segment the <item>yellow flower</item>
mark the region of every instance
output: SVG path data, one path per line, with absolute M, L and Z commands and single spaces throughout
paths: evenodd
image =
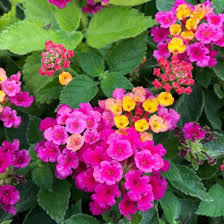
M 147 99 L 142 105 L 145 111 L 150 112 L 148 113 L 153 113 L 157 111 L 158 109 L 158 103 L 157 98 L 152 98 L 154 99 Z
M 194 37 L 194 33 L 191 31 L 184 31 L 181 33 L 181 37 L 186 40 L 192 40 Z
M 128 126 L 129 122 L 128 118 L 124 115 L 120 115 L 122 116 L 115 116 L 114 119 L 115 126 L 118 128 L 124 128 Z
M 130 96 L 125 96 L 123 99 L 123 110 L 126 111 L 130 112 L 131 111 L 134 109 L 136 104 L 134 99 Z
M 165 106 L 169 106 L 173 104 L 174 102 L 174 98 L 173 98 L 171 93 L 169 92 L 161 92 L 158 97 L 158 101 L 160 105 Z
M 6 95 L 4 91 L 2 90 L 0 90 L 0 103 L 4 102 Z
M 170 26 L 170 34 L 174 36 L 179 35 L 180 34 L 182 30 L 181 25 L 177 24 L 174 24 Z
M 169 42 L 168 47 L 169 51 L 172 53 L 184 53 L 186 49 L 186 46 L 184 44 L 183 39 L 175 37 Z
M 59 76 L 59 83 L 64 86 L 68 85 L 68 83 L 70 83 L 73 79 L 72 75 L 68 72 L 62 72 Z
M 150 126 L 152 131 L 156 133 L 163 132 L 167 131 L 168 129 L 168 123 L 164 121 L 165 120 L 161 117 L 157 115 L 154 115 L 150 117 L 149 122 Z
M 121 115 L 122 113 L 122 107 L 120 105 L 116 104 L 115 103 L 112 107 L 112 111 L 114 115 Z
M 147 119 L 141 119 L 137 121 L 136 121 L 134 125 L 136 130 L 139 132 L 143 132 L 147 130 L 148 130 L 149 126 L 149 123 L 145 120 Z
M 196 30 L 197 28 L 197 27 L 199 20 L 195 17 L 193 17 L 189 19 L 186 21 L 186 28 L 189 30 Z
M 142 142 L 148 141 L 152 141 L 153 139 L 153 135 L 150 133 L 146 132 L 142 132 L 140 135 L 140 137 Z
M 204 5 L 200 4 L 199 4 L 195 6 L 194 9 L 194 10 L 191 14 L 192 17 L 196 17 L 197 19 L 202 20 L 205 16 L 207 12 L 207 11 Z
M 179 5 L 176 11 L 177 11 L 176 15 L 178 20 L 182 20 L 190 16 L 191 12 L 190 6 L 189 8 L 188 5 L 184 4 L 180 4 L 182 5 Z
M 0 68 L 0 84 L 7 80 L 7 78 L 5 70 L 2 68 Z

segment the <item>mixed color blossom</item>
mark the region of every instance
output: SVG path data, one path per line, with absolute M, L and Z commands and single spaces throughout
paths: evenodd
M 158 12 L 156 15 L 156 20 L 160 25 L 153 28 L 152 27 L 151 34 L 155 43 L 156 41 L 158 49 L 154 51 L 154 56 L 157 60 L 161 58 L 169 58 L 171 54 L 177 55 L 183 60 L 189 63 L 196 62 L 196 65 L 200 67 L 214 67 L 217 63 L 216 57 L 218 52 L 214 48 L 214 46 L 224 47 L 224 22 L 222 14 L 216 14 L 213 10 L 211 2 L 209 1 L 193 6 L 182 0 L 176 0 L 172 9 L 166 12 Z
M 153 207 L 153 202 L 163 197 L 167 186 L 166 180 L 161 176 L 161 172 L 166 172 L 169 168 L 168 162 L 162 158 L 166 153 L 165 148 L 160 144 L 156 145 L 152 139 L 152 133 L 148 133 L 150 124 L 149 112 L 144 111 L 142 105 L 145 101 L 150 99 L 151 94 L 141 87 L 133 88 L 133 92 L 125 94 L 125 90 L 121 89 L 116 89 L 113 94 L 114 98 L 103 101 L 99 101 L 99 106 L 93 108 L 89 103 L 82 103 L 79 108 L 73 109 L 67 105 L 63 104 L 58 108 L 56 118 L 47 118 L 42 120 L 40 126 L 40 130 L 43 131 L 44 140 L 36 144 L 35 149 L 38 158 L 45 162 L 55 163 L 56 167 L 55 172 L 56 177 L 60 179 L 64 179 L 70 176 L 74 178 L 76 187 L 91 194 L 90 210 L 94 216 L 102 214 L 116 204 L 117 199 L 122 198 L 118 205 L 121 214 L 128 216 L 131 220 L 131 215 L 135 214 L 138 210 L 145 211 Z M 151 122 L 154 124 L 153 128 L 166 130 L 175 128 L 176 123 L 179 119 L 178 113 L 162 106 L 163 105 L 167 106 L 173 104 L 173 99 L 171 95 L 164 92 L 160 95 L 152 99 L 156 104 L 159 115 Z M 134 114 L 134 110 L 139 111 L 138 116 L 149 113 L 143 118 L 129 120 L 127 115 L 121 115 L 122 111 Z M 154 125 L 160 117 L 165 124 Z M 118 120 L 119 125 L 116 125 L 117 114 L 124 117 Z M 150 106 L 146 103 L 145 107 L 150 111 Z M 109 101 L 114 103 L 111 111 L 111 105 Z M 139 120 L 140 124 L 136 124 Z
M 0 119 L 3 123 L 3 124 L 6 128 L 10 128 L 12 127 L 16 128 L 20 125 L 21 121 L 21 117 L 17 115 L 17 111 L 16 110 L 11 108 L 11 105 L 13 105 L 26 108 L 31 106 L 34 100 L 33 96 L 29 96 L 29 92 L 23 92 L 21 89 L 21 75 L 19 71 L 17 74 L 14 74 L 9 77 L 8 78 L 4 69 L 0 68 Z
M 14 139 L 12 143 L 11 143 L 7 141 L 6 140 L 2 142 L 2 146 L 0 146 L 0 204 L 3 210 L 8 213 L 14 215 L 16 214 L 16 210 L 14 206 L 19 200 L 20 199 L 19 192 L 12 184 L 16 181 L 18 185 L 18 178 L 16 178 L 16 174 L 15 173 L 16 169 L 20 168 L 24 168 L 28 165 L 30 161 L 30 157 L 28 151 L 25 149 L 20 150 L 19 147 L 20 147 L 20 143 L 18 139 Z M 21 174 L 19 179 L 22 179 Z

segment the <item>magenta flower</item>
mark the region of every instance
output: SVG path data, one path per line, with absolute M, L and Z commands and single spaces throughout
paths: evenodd
M 154 201 L 154 196 L 152 191 L 148 191 L 147 194 L 143 195 L 140 200 L 138 200 L 137 204 L 137 208 L 142 211 L 145 212 L 150 209 L 154 206 L 152 202 Z
M 79 164 L 79 160 L 77 155 L 76 153 L 66 149 L 65 148 L 59 156 L 58 155 L 57 161 L 56 170 L 59 175 L 60 175 L 61 179 L 64 179 L 72 174 L 73 170 L 77 168 Z
M 149 177 L 147 176 L 140 176 L 144 173 L 142 171 L 138 170 L 130 170 L 125 176 L 125 181 L 124 185 L 126 190 L 128 190 L 128 193 L 127 193 L 130 199 L 134 201 L 137 201 L 141 199 L 142 195 L 146 194 L 150 189 L 151 191 L 151 186 L 147 183 L 149 183 Z
M 93 192 L 95 191 L 95 187 L 99 184 L 95 181 L 95 178 L 93 176 L 93 169 L 90 168 L 78 174 L 75 179 L 75 184 L 77 188 L 86 192 Z
M 21 117 L 19 116 L 17 116 L 17 114 L 16 110 L 12 110 L 10 107 L 6 106 L 5 106 L 1 114 L 0 115 L 0 120 L 2 120 L 5 127 L 7 128 L 11 128 L 13 126 L 15 128 L 16 128 L 20 125 L 21 121 Z
M 144 150 L 148 150 L 150 151 L 152 155 L 156 155 L 156 154 L 162 157 L 163 156 L 166 154 L 166 150 L 163 146 L 162 144 L 159 144 L 155 146 L 153 141 L 145 141 L 147 142 L 143 142 L 142 145 L 141 149 Z
M 94 130 L 87 129 L 84 134 L 84 139 L 86 144 L 87 143 L 91 145 L 99 141 L 100 139 L 100 133 L 98 131 Z
M 23 149 L 23 150 L 16 151 L 14 157 L 12 161 L 12 165 L 17 168 L 23 168 L 27 166 L 30 162 L 31 158 L 30 159 L 29 152 L 27 150 Z
M 56 119 L 55 119 L 48 117 L 46 118 L 42 120 L 41 119 L 40 126 L 40 131 L 44 131 L 49 128 L 55 126 L 57 124 Z
M 67 3 L 73 1 L 71 0 L 48 0 L 50 4 L 52 4 L 56 6 L 61 9 L 65 7 Z
M 11 153 L 8 153 L 0 149 L 0 173 L 4 173 L 9 166 L 10 166 L 12 157 L 10 154 Z
M 169 28 L 172 24 L 176 23 L 177 18 L 176 17 L 175 13 L 171 11 L 166 11 L 168 12 L 159 12 L 155 15 L 157 16 L 155 17 L 157 22 L 160 23 L 161 27 L 164 28 Z
M 184 128 L 183 126 L 182 132 L 184 133 L 184 137 L 188 140 L 191 139 L 193 141 L 200 140 L 205 138 L 205 132 L 202 127 L 198 124 L 193 122 L 188 122 L 190 123 L 185 123 Z
M 153 57 L 158 60 L 159 59 L 163 57 L 165 58 L 169 58 L 171 54 L 170 53 L 168 49 L 168 44 L 166 41 L 165 43 L 161 42 L 162 43 L 158 43 L 157 48 L 158 46 L 158 50 L 154 50 L 153 53 Z
M 101 119 L 101 114 L 99 112 L 95 111 L 90 111 L 87 115 L 86 120 L 85 118 L 86 124 L 86 128 L 91 129 L 97 129 L 99 125 L 99 123 Z
M 153 155 L 147 150 L 143 150 L 143 151 L 136 153 L 134 160 L 135 160 L 135 165 L 136 163 L 137 168 L 147 173 L 151 173 L 152 171 L 156 171 L 163 167 L 163 161 L 161 157 L 157 155 Z
M 96 181 L 100 183 L 106 183 L 107 185 L 111 185 L 115 184 L 115 183 L 120 181 L 122 177 L 123 171 L 121 164 L 119 162 L 115 161 L 110 162 L 106 161 L 103 161 L 100 163 L 100 167 L 96 167 L 95 166 L 93 175 Z
M 93 215 L 101 215 L 105 212 L 104 211 L 96 202 L 92 201 L 89 203 L 90 208 L 90 212 L 91 211 Z
M 153 41 L 159 43 L 164 41 L 167 40 L 169 33 L 169 29 L 167 28 L 161 28 L 157 26 L 156 26 L 151 29 L 151 33 L 150 36 L 153 36 Z
M 116 88 L 113 92 L 112 96 L 114 97 L 112 98 L 118 99 L 122 99 L 124 97 L 125 91 L 124 89 L 120 88 Z
M 58 125 L 53 126 L 55 127 L 51 127 L 49 128 L 44 131 L 44 136 L 48 141 L 52 141 L 54 143 L 58 145 L 65 144 L 68 137 L 68 134 L 65 128 L 65 127 Z
M 81 133 L 85 130 L 86 126 L 86 122 L 83 118 L 82 120 L 83 114 L 81 112 L 77 112 L 77 116 L 72 116 L 72 114 L 70 119 L 69 117 L 66 121 L 66 130 L 70 133 L 72 134 L 77 133 Z M 81 115 L 78 115 L 79 114 Z
M 119 198 L 121 194 L 119 188 L 117 184 L 111 185 L 102 184 L 98 184 L 95 189 L 95 193 L 91 195 L 92 200 L 94 200 L 100 207 L 105 208 L 108 206 L 113 206 L 116 202 L 115 198 Z
M 12 143 L 8 142 L 10 141 L 5 140 L 2 142 L 2 146 L 4 151 L 11 153 L 13 153 L 19 149 L 20 143 L 18 139 L 14 139 Z
M 31 106 L 33 102 L 34 98 L 33 96 L 29 96 L 29 93 L 27 92 L 20 92 L 16 94 L 16 95 L 9 98 L 11 103 L 12 103 L 17 106 L 24 107 L 26 108 Z
M 108 155 L 113 159 L 118 161 L 122 161 L 130 157 L 133 153 L 133 151 L 130 142 L 126 140 L 120 140 L 114 139 L 109 146 L 107 150 Z
M 3 82 L 2 85 L 2 89 L 8 96 L 12 97 L 19 93 L 21 90 L 21 82 L 17 82 L 13 80 L 14 81 L 8 80 L 7 80 Z
M 209 14 L 206 19 L 207 19 L 209 25 L 212 25 L 216 27 L 220 27 L 221 29 L 224 19 L 223 21 L 223 17 L 219 15 L 217 15 L 213 13 L 214 14 Z
M 82 11 L 86 13 L 96 14 L 97 12 L 103 8 L 103 6 L 99 3 L 98 3 L 93 0 L 88 0 L 86 1 L 87 5 L 86 6 L 82 8 Z

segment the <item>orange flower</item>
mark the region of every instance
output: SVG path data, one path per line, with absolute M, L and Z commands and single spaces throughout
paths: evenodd
M 73 79 L 72 75 L 68 72 L 62 72 L 59 76 L 59 83 L 64 86 L 68 85 Z

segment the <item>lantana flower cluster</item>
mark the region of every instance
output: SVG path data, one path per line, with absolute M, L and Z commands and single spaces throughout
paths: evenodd
M 46 51 L 43 51 L 41 55 L 41 67 L 39 71 L 40 75 L 45 76 L 43 75 L 49 76 L 53 76 L 57 70 L 58 71 L 60 72 L 59 78 L 59 82 L 63 85 L 66 85 L 73 79 L 72 76 L 69 72 L 65 72 L 64 70 L 70 67 L 70 59 L 74 56 L 74 52 L 75 51 L 66 49 L 62 44 L 55 44 L 50 40 L 45 43 L 45 47 Z
M 150 92 L 142 87 L 133 88 L 132 92 L 125 93 L 125 89 L 116 89 L 113 94 L 113 98 L 110 98 L 100 102 L 101 107 L 106 110 L 111 112 L 113 117 L 115 126 L 120 130 L 124 129 L 128 127 L 134 127 L 140 134 L 142 139 L 151 140 L 153 133 L 157 133 L 164 132 L 174 129 L 180 117 L 178 113 L 173 109 L 167 109 L 166 107 L 171 105 L 175 102 L 170 92 L 162 92 L 156 96 L 155 96 Z
M 4 69 L 0 68 L 0 119 L 3 123 L 3 124 L 6 128 L 10 128 L 12 127 L 16 128 L 20 125 L 21 121 L 21 117 L 17 115 L 17 114 L 16 110 L 11 108 L 10 105 L 15 105 L 21 107 L 26 107 L 24 108 L 30 107 L 34 100 L 33 96 L 29 96 L 29 94 L 30 93 L 21 91 L 21 84 L 22 84 L 20 80 L 21 76 L 20 71 L 16 74 L 14 74 L 9 77 L 8 78 Z
M 56 6 L 61 9 L 64 9 L 62 8 L 66 7 L 66 5 L 67 3 L 73 1 L 71 0 L 48 0 L 50 4 L 52 4 Z
M 158 77 L 158 78 L 154 80 L 152 84 L 158 89 L 158 88 L 162 88 L 169 92 L 173 89 L 180 95 L 184 93 L 188 94 L 189 95 L 192 91 L 192 90 L 191 86 L 194 85 L 194 80 L 192 75 L 192 71 L 193 67 L 192 64 L 187 62 L 183 60 L 179 60 L 179 58 L 175 55 L 173 55 L 170 62 L 166 59 L 162 57 L 162 58 L 158 59 L 158 63 L 160 67 L 161 68 L 154 68 L 154 72 L 153 74 Z
M 223 163 L 220 167 L 222 172 L 223 170 L 224 172 L 224 162 L 223 160 Z
M 19 184 L 17 183 L 22 182 L 25 180 L 20 174 L 19 176 L 15 174 L 15 171 L 19 168 L 24 168 L 28 165 L 30 161 L 30 157 L 28 151 L 25 149 L 20 150 L 19 147 L 20 147 L 20 143 L 18 139 L 14 139 L 12 143 L 11 143 L 7 141 L 6 140 L 2 142 L 2 146 L 0 146 L 0 204 L 3 210 L 13 215 L 17 214 L 16 213 L 16 210 L 14 206 L 19 200 L 20 199 L 19 192 L 13 185 L 14 184 Z
M 82 103 L 79 108 L 73 109 L 67 105 L 63 104 L 58 108 L 56 119 L 52 118 L 46 118 L 41 121 L 40 130 L 43 131 L 44 140 L 36 144 L 35 149 L 38 158 L 45 162 L 55 163 L 55 173 L 57 178 L 64 179 L 71 175 L 74 178 L 76 187 L 86 192 L 91 193 L 90 209 L 93 215 L 98 215 L 102 214 L 116 204 L 117 199 L 119 199 L 118 206 L 121 214 L 130 217 L 139 210 L 145 211 L 153 207 L 153 202 L 163 197 L 167 184 L 166 180 L 161 176 L 161 172 L 166 172 L 169 168 L 169 163 L 162 158 L 166 153 L 165 149 L 161 144 L 155 145 L 153 140 L 142 139 L 140 133 L 135 129 L 134 125 L 121 129 L 114 126 L 116 119 L 111 111 L 104 108 L 104 102 L 100 101 L 98 106 L 93 108 L 89 103 Z M 165 115 L 169 114 L 166 108 L 162 108 Z M 114 96 L 122 90 L 115 89 Z
M 107 6 L 108 6 L 108 4 L 109 0 L 102 0 L 99 2 L 97 2 L 93 0 L 86 0 L 86 6 L 82 8 L 83 12 L 88 13 L 95 14 L 104 7 Z
M 180 58 L 184 59 L 188 62 L 196 62 L 196 65 L 200 67 L 214 67 L 217 63 L 216 57 L 218 52 L 212 46 L 217 46 L 224 47 L 224 33 L 223 25 L 224 19 L 223 14 L 215 14 L 210 1 L 209 1 L 193 6 L 182 0 L 176 0 L 172 9 L 166 12 L 158 12 L 156 15 L 156 19 L 160 26 L 154 27 L 151 32 L 151 36 L 153 36 L 153 40 L 158 43 L 158 50 L 154 51 L 154 56 L 157 60 L 162 57 L 167 58 L 172 54 L 178 54 Z
M 206 147 L 203 147 L 203 143 L 204 144 L 208 142 L 216 140 L 216 138 L 213 132 L 211 132 L 209 127 L 207 126 L 206 125 L 203 129 L 198 123 L 194 122 L 189 122 L 184 124 L 184 126 L 182 130 L 181 130 L 177 128 L 175 129 L 175 133 L 179 141 L 180 145 L 180 155 L 182 158 L 186 158 L 187 160 L 191 162 L 195 165 L 202 165 L 205 160 L 207 160 L 209 165 L 213 165 L 212 166 L 216 164 L 216 159 L 211 157 L 206 151 L 207 151 Z

